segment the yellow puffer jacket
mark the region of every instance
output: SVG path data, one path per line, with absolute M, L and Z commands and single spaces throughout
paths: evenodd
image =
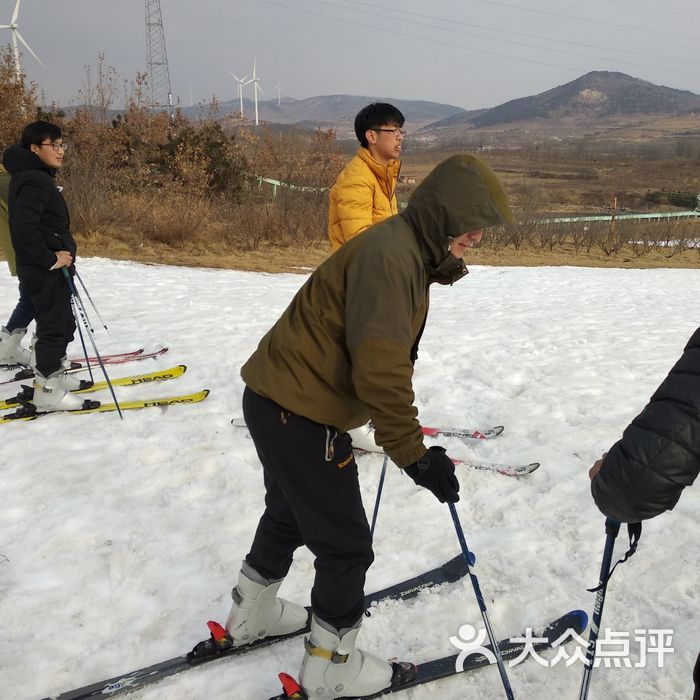
M 395 191 L 400 169 L 400 160 L 392 160 L 386 165 L 382 165 L 373 159 L 368 149 L 360 147 L 357 153 L 340 174 L 330 193 L 330 199 L 328 223 L 328 234 L 333 252 L 352 238 L 372 225 L 398 213 Z

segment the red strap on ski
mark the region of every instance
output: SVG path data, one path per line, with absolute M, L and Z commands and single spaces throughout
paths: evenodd
M 300 698 L 304 697 L 302 689 L 298 682 L 290 675 L 284 672 L 277 674 L 282 685 L 284 691 L 287 698 L 292 699 Z
M 212 636 L 216 642 L 220 641 L 228 635 L 227 629 L 221 625 L 217 622 L 209 620 L 207 624 Z

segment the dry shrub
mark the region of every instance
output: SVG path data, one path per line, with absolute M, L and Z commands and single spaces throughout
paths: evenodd
M 20 71 L 20 80 L 17 80 L 14 56 L 9 45 L 0 47 L 0 152 L 12 144 L 17 143 L 24 126 L 34 118 L 35 110 L 36 85 L 32 83 L 27 84 L 24 73 Z
M 128 210 L 128 227 L 141 245 L 146 245 L 150 242 L 165 244 L 179 250 L 189 244 L 196 244 L 202 232 L 206 232 L 210 215 L 209 203 L 206 198 L 190 192 L 180 185 L 174 183 L 167 187 L 132 193 L 121 197 L 120 202 Z

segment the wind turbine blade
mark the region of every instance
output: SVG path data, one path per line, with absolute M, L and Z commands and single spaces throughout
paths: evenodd
M 43 67 L 45 66 L 42 62 L 16 29 L 15 31 L 17 37 L 24 46 L 39 63 Z
M 10 25 L 0 25 L 0 29 L 9 29 L 11 28 Z
M 15 24 L 18 16 L 20 3 L 20 0 L 17 0 L 16 3 L 13 13 L 11 21 L 11 24 Z
M 230 72 L 230 76 L 231 74 L 238 83 L 239 79 L 233 72 L 232 72 Z

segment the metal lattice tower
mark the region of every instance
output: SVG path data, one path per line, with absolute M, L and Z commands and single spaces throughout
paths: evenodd
M 160 0 L 145 0 L 146 39 L 147 61 L 148 73 L 150 82 L 151 104 L 154 109 L 166 107 L 172 116 L 173 110 L 172 93 L 168 66 Z

